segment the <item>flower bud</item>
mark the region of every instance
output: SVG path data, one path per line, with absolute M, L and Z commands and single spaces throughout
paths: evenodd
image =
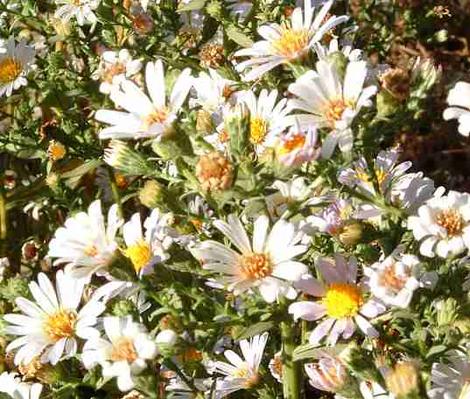
M 220 67 L 225 61 L 224 48 L 223 46 L 215 43 L 206 43 L 201 49 L 199 53 L 200 63 L 201 67 L 206 68 L 211 68 L 216 69 Z
M 376 99 L 378 115 L 383 117 L 387 117 L 392 115 L 398 111 L 400 104 L 398 100 L 391 94 L 385 90 L 381 90 L 377 95 Z
M 154 24 L 153 20 L 150 15 L 144 12 L 138 12 L 140 13 L 136 13 L 133 17 L 133 27 L 137 34 L 143 36 L 147 35 L 148 34 L 153 31 Z
M 419 390 L 419 382 L 418 369 L 415 363 L 410 361 L 406 361 L 397 364 L 394 368 L 385 375 L 386 384 L 391 393 L 397 397 L 397 399 L 406 398 L 417 393 Z
M 138 194 L 140 202 L 145 206 L 151 209 L 156 208 L 160 205 L 165 202 L 166 198 L 166 193 L 165 189 L 161 184 L 154 180 L 148 180 L 140 190 Z
M 323 391 L 332 392 L 338 392 L 343 388 L 348 380 L 348 375 L 347 370 L 343 362 L 338 358 L 331 356 L 325 356 L 315 363 L 310 363 L 305 365 L 305 370 L 309 378 L 310 384 L 315 388 Z
M 437 323 L 440 328 L 446 328 L 450 326 L 455 325 L 454 324 L 458 317 L 458 305 L 457 301 L 453 298 L 447 298 L 447 299 L 439 301 L 435 304 L 435 309 L 437 309 Z
M 345 224 L 338 235 L 338 238 L 341 243 L 346 246 L 351 246 L 356 244 L 361 241 L 363 230 L 361 223 L 356 221 L 352 221 Z
M 157 334 L 155 341 L 157 345 L 161 345 L 174 346 L 177 341 L 178 337 L 178 336 L 174 331 L 170 329 L 166 329 Z
M 335 51 L 327 56 L 327 61 L 334 66 L 341 80 L 344 79 L 345 74 L 348 63 L 349 62 L 347 57 L 340 51 Z
M 231 187 L 233 180 L 233 167 L 230 161 L 218 152 L 212 152 L 208 154 L 201 156 L 196 166 L 196 176 L 201 185 L 202 189 L 207 192 L 214 191 L 221 191 L 226 190 Z
M 379 77 L 381 81 L 383 89 L 389 93 L 399 102 L 403 102 L 408 98 L 410 90 L 410 75 L 408 71 L 402 68 L 390 68 Z
M 131 301 L 127 299 L 121 299 L 123 300 L 119 300 L 112 305 L 112 309 L 111 311 L 114 316 L 123 317 L 130 315 L 138 315 L 138 311 L 134 303 Z
M 223 15 L 223 7 L 222 3 L 218 0 L 211 0 L 206 6 L 206 12 L 213 18 L 217 20 L 221 19 Z
M 116 140 L 112 140 L 109 145 L 104 151 L 104 162 L 125 174 L 134 176 L 149 175 L 153 174 L 153 167 L 147 163 L 144 157 L 132 149 L 128 147 L 128 145 L 122 141 Z
M 211 114 L 205 110 L 202 109 L 197 112 L 196 117 L 196 131 L 201 134 L 207 134 L 211 133 L 214 129 L 214 125 L 212 119 Z
M 235 155 L 243 154 L 247 150 L 251 129 L 250 113 L 248 107 L 244 104 L 238 104 L 226 117 L 224 121 L 224 127 L 229 137 L 229 144 L 230 152 Z

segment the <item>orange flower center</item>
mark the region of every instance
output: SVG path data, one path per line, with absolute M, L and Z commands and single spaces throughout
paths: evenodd
M 388 288 L 390 288 L 396 292 L 400 291 L 405 285 L 407 280 L 407 276 L 397 276 L 394 264 L 385 268 L 382 272 L 379 279 L 380 283 Z
M 450 237 L 456 236 L 461 234 L 464 226 L 464 221 L 461 215 L 457 210 L 453 209 L 449 209 L 439 212 L 436 216 L 436 223 L 440 226 L 446 229 L 447 235 Z
M 54 342 L 56 342 L 63 338 L 69 338 L 73 337 L 77 320 L 77 313 L 72 310 L 65 310 L 61 309 L 57 311 L 57 312 L 47 316 L 44 323 L 44 329 L 48 337 Z
M 126 69 L 125 65 L 119 62 L 116 63 L 111 65 L 104 70 L 103 75 L 103 81 L 110 83 L 112 83 L 114 76 L 116 76 L 125 73 Z
M 152 125 L 156 123 L 161 124 L 165 122 L 168 117 L 169 112 L 167 108 L 163 108 L 161 109 L 155 109 L 153 112 L 146 116 L 143 122 L 142 127 L 143 130 L 148 130 Z
M 291 135 L 288 139 L 287 139 L 282 142 L 282 144 L 278 150 L 279 155 L 283 156 L 284 155 L 288 154 L 293 151 L 302 148 L 305 144 L 306 138 L 304 134 L 299 133 Z
M 342 99 L 336 99 L 338 100 L 333 100 L 329 101 L 325 109 L 325 118 L 330 125 L 334 125 L 337 121 L 341 120 L 343 113 L 348 106 L 347 102 L 346 102 Z
M 241 256 L 240 261 L 240 272 L 244 279 L 249 280 L 258 280 L 271 275 L 272 271 L 272 266 L 271 262 L 269 258 L 266 254 L 257 253 L 253 253 L 253 254 Z
M 135 347 L 132 340 L 126 337 L 121 337 L 114 343 L 110 357 L 112 361 L 118 362 L 121 361 L 127 361 L 128 363 L 132 363 L 138 358 Z
M 12 82 L 20 75 L 23 69 L 23 66 L 20 61 L 12 57 L 8 57 L 0 61 L 0 84 L 4 85 L 5 84 Z

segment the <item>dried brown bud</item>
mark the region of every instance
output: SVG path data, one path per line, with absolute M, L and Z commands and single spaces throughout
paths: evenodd
M 233 167 L 230 161 L 218 152 L 214 152 L 201 156 L 196 166 L 196 175 L 204 191 L 219 191 L 228 189 L 232 185 L 233 177 Z
M 409 95 L 410 87 L 410 75 L 408 71 L 402 68 L 394 68 L 388 70 L 382 74 L 380 78 L 383 88 L 389 92 L 393 97 L 399 101 L 405 101 Z
M 215 69 L 220 67 L 223 63 L 225 59 L 224 53 L 224 49 L 222 45 L 211 43 L 209 43 L 204 45 L 201 49 L 199 53 L 200 59 L 200 65 L 204 68 L 211 68 Z

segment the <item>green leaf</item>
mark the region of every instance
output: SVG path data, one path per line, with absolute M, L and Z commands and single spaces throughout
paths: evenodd
M 436 345 L 438 346 L 433 346 L 426 355 L 426 358 L 429 359 L 434 356 L 444 352 L 448 349 L 447 348 L 445 345 Z
M 190 11 L 199 10 L 203 8 L 206 2 L 206 0 L 193 0 L 186 4 L 181 3 L 183 4 L 178 8 L 178 12 L 180 13 Z
M 243 47 L 250 47 L 253 45 L 253 41 L 245 34 L 239 29 L 233 25 L 229 25 L 226 30 L 226 33 L 230 39 L 239 45 Z
M 315 345 L 310 344 L 306 344 L 297 347 L 294 351 L 293 356 L 293 361 L 298 361 L 306 359 L 318 359 L 327 352 L 332 355 L 337 355 L 344 350 L 348 346 L 345 344 L 339 344 L 332 348 L 319 347 Z
M 265 321 L 267 322 L 263 322 L 257 323 L 243 330 L 235 336 L 235 340 L 238 341 L 249 338 L 256 335 L 260 334 L 271 329 L 276 325 L 273 321 Z

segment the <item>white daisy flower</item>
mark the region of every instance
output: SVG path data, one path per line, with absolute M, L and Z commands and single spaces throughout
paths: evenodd
M 222 380 L 218 380 L 216 386 L 217 397 L 219 398 L 227 396 L 234 392 L 244 389 L 249 389 L 255 386 L 259 381 L 260 377 L 259 372 L 259 368 L 263 355 L 266 343 L 268 339 L 268 333 L 252 337 L 248 340 L 241 340 L 239 343 L 243 358 L 233 351 L 229 349 L 223 353 L 229 363 L 220 361 L 214 362 L 215 371 L 225 376 Z
M 289 167 L 298 167 L 307 162 L 315 160 L 319 157 L 321 149 L 317 145 L 317 131 L 314 125 L 311 125 L 303 128 L 297 124 L 294 126 L 290 127 L 286 133 L 279 136 L 275 149 L 277 159 L 283 164 Z
M 228 223 L 221 220 L 214 221 L 214 226 L 226 236 L 235 246 L 239 252 L 225 246 L 218 242 L 210 240 L 204 241 L 190 250 L 192 254 L 203 263 L 203 268 L 223 274 L 218 281 L 226 286 L 228 290 L 237 295 L 256 287 L 267 303 L 273 303 L 279 296 L 295 297 L 296 293 L 290 284 L 307 272 L 307 266 L 292 259 L 305 252 L 308 247 L 301 245 L 297 245 L 301 237 L 292 223 L 282 220 L 276 222 L 268 235 L 269 221 L 267 215 L 259 216 L 254 223 L 253 240 L 252 245 L 240 220 L 234 215 L 228 215 Z
M 269 195 L 265 198 L 268 211 L 271 217 L 276 219 L 281 217 L 288 209 L 291 204 L 299 204 L 307 199 L 311 192 L 311 188 L 306 183 L 305 177 L 297 177 L 285 182 L 278 180 L 273 183 L 272 187 L 278 190 L 274 193 Z
M 131 317 L 105 317 L 103 321 L 105 331 L 107 339 L 98 337 L 88 340 L 83 347 L 82 360 L 86 368 L 90 369 L 99 364 L 102 367 L 103 377 L 108 378 L 116 377 L 118 388 L 122 391 L 129 391 L 134 387 L 135 383 L 133 377 L 141 373 L 147 366 L 147 361 L 153 359 L 157 354 L 157 348 L 155 342 L 149 335 L 142 324 L 133 322 Z
M 240 50 L 235 53 L 235 56 L 251 58 L 236 65 L 237 70 L 241 72 L 248 68 L 252 69 L 244 76 L 244 80 L 249 81 L 259 78 L 267 72 L 279 65 L 293 62 L 306 56 L 313 44 L 321 40 L 325 33 L 329 31 L 338 25 L 348 20 L 348 16 L 332 16 L 325 21 L 328 13 L 334 2 L 333 0 L 326 2 L 314 18 L 314 8 L 311 4 L 311 0 L 305 0 L 304 11 L 299 7 L 295 8 L 290 18 L 281 24 L 275 23 L 261 26 L 257 31 L 263 40 L 254 43 L 252 47 Z
M 33 64 L 35 53 L 34 49 L 23 41 L 16 43 L 14 38 L 10 37 L 8 40 L 4 41 L 0 44 L 0 96 L 6 95 L 7 97 L 11 96 L 12 92 L 23 86 L 27 85 L 26 75 L 34 68 Z
M 0 392 L 8 394 L 11 398 L 16 399 L 39 399 L 43 388 L 42 384 L 36 383 L 31 384 L 24 382 L 22 382 L 20 376 L 14 373 L 3 372 L 0 376 Z
M 416 256 L 408 254 L 402 254 L 400 247 L 392 253 L 392 254 L 381 261 L 375 263 L 370 267 L 364 267 L 364 273 L 368 278 L 368 284 L 373 295 L 388 305 L 407 308 L 412 299 L 414 291 L 420 287 L 432 287 L 436 281 L 437 275 L 423 272 L 419 260 Z
M 443 116 L 445 120 L 457 119 L 459 123 L 458 132 L 467 138 L 470 133 L 470 83 L 464 82 L 458 82 L 453 89 L 451 89 L 448 95 L 447 102 L 450 107 L 445 110 Z
M 65 23 L 69 22 L 74 16 L 77 21 L 78 25 L 93 24 L 97 22 L 97 18 L 94 12 L 100 4 L 100 0 L 55 0 L 56 4 L 60 7 L 55 11 L 55 17 L 61 20 Z
M 262 154 L 267 146 L 271 146 L 279 133 L 284 129 L 287 124 L 285 116 L 290 112 L 287 106 L 287 99 L 283 98 L 276 104 L 278 93 L 277 89 L 270 92 L 263 88 L 258 99 L 252 91 L 247 91 L 240 95 L 239 101 L 246 104 L 250 112 L 250 125 L 249 140 L 254 146 L 257 154 Z
M 374 338 L 378 338 L 378 332 L 367 319 L 374 318 L 385 310 L 384 306 L 373 298 L 366 299 L 365 286 L 357 282 L 357 264 L 355 258 L 351 257 L 348 261 L 342 255 L 336 254 L 334 259 L 320 258 L 317 262 L 316 266 L 322 277 L 322 281 L 306 275 L 299 281 L 294 286 L 309 295 L 322 298 L 319 302 L 303 301 L 290 304 L 289 311 L 296 320 L 300 318 L 309 321 L 319 320 L 325 317 L 325 320 L 318 324 L 311 334 L 310 343 L 317 344 L 326 336 L 328 336 L 327 342 L 334 346 L 341 335 L 345 339 L 349 339 L 356 330 L 356 324 L 365 335 Z
M 428 393 L 428 396 L 432 399 L 466 399 L 470 398 L 470 361 L 467 353 L 459 350 L 450 350 L 447 354 L 448 363 L 434 363 L 431 372 L 431 389 Z
M 15 364 L 30 363 L 35 356 L 40 356 L 41 363 L 50 363 L 54 365 L 64 356 L 73 356 L 77 351 L 77 338 L 88 339 L 98 335 L 98 331 L 94 327 L 97 322 L 97 318 L 105 309 L 104 303 L 93 298 L 84 305 L 80 307 L 85 281 L 76 279 L 60 270 L 56 274 L 56 289 L 44 273 L 38 274 L 38 283 L 32 281 L 29 286 L 32 295 L 36 303 L 21 297 L 16 299 L 16 304 L 23 314 L 6 314 L 3 319 L 10 324 L 4 328 L 7 334 L 21 336 L 9 344 L 6 348 L 7 352 L 16 351 Z
M 97 200 L 90 204 L 87 213 L 80 212 L 66 220 L 64 227 L 59 228 L 55 233 L 54 237 L 49 244 L 49 249 L 48 256 L 54 258 L 58 258 L 54 263 L 55 265 L 66 263 L 66 271 L 71 273 L 74 277 L 78 278 L 85 277 L 89 278 L 95 273 L 99 275 L 107 275 L 107 266 L 112 259 L 118 246 L 115 240 L 115 236 L 119 228 L 123 222 L 118 215 L 118 209 L 116 204 L 109 209 L 106 228 L 101 208 L 101 202 Z
M 126 111 L 104 110 L 98 110 L 96 114 L 96 120 L 112 125 L 99 132 L 100 139 L 137 139 L 153 137 L 159 138 L 170 131 L 173 123 L 177 117 L 192 85 L 191 69 L 187 68 L 181 72 L 174 85 L 168 103 L 166 97 L 163 65 L 161 60 L 147 63 L 145 76 L 147 88 L 150 98 L 134 83 L 128 79 L 121 82 L 119 90 L 113 91 L 111 98 L 118 106 Z
M 123 234 L 126 247 L 123 251 L 124 255 L 130 259 L 137 274 L 140 275 L 151 273 L 155 264 L 166 260 L 170 257 L 167 251 L 173 242 L 173 238 L 169 234 L 170 230 L 169 225 L 173 219 L 172 214 L 162 214 L 158 209 L 154 209 L 144 223 L 145 235 L 142 230 L 141 218 L 139 213 L 135 213 L 128 222 L 123 225 Z
M 449 191 L 448 195 L 443 195 L 443 192 L 439 192 L 418 209 L 418 215 L 408 217 L 408 229 L 412 230 L 416 240 L 421 241 L 420 250 L 421 254 L 428 257 L 433 257 L 437 254 L 439 257 L 444 258 L 461 254 L 470 248 L 470 195 L 466 193 L 461 193 L 453 191 Z
M 334 38 L 329 42 L 328 46 L 324 46 L 319 43 L 314 43 L 314 49 L 316 53 L 319 60 L 323 60 L 327 61 L 329 56 L 333 55 L 336 53 L 341 53 L 351 62 L 357 61 L 361 61 L 362 57 L 362 50 L 358 49 L 354 49 L 351 43 L 347 42 L 341 43 L 338 39 Z
M 343 81 L 334 65 L 323 60 L 319 60 L 316 65 L 316 71 L 308 71 L 289 86 L 289 91 L 297 97 L 289 100 L 289 107 L 300 110 L 306 113 L 292 115 L 292 123 L 298 122 L 303 126 L 314 125 L 331 130 L 322 144 L 322 156 L 327 159 L 331 156 L 337 144 L 342 152 L 346 152 L 352 150 L 353 140 L 351 124 L 362 108 L 372 106 L 371 97 L 375 95 L 377 90 L 376 86 L 363 87 L 367 76 L 368 69 L 366 61 L 360 61 L 348 62 L 344 79 Z
M 142 61 L 133 59 L 130 53 L 126 48 L 119 51 L 106 51 L 102 54 L 100 63 L 97 69 L 93 75 L 93 78 L 101 81 L 99 91 L 105 94 L 109 94 L 113 91 L 119 89 L 120 83 L 127 79 L 131 79 L 142 70 Z
M 197 106 L 201 107 L 205 111 L 210 113 L 216 125 L 220 124 L 223 120 L 223 110 L 226 104 L 231 102 L 232 99 L 235 92 L 234 87 L 235 82 L 224 78 L 214 69 L 209 69 L 208 72 L 200 72 L 198 77 L 193 79 L 193 84 L 197 97 L 189 101 L 192 107 Z

